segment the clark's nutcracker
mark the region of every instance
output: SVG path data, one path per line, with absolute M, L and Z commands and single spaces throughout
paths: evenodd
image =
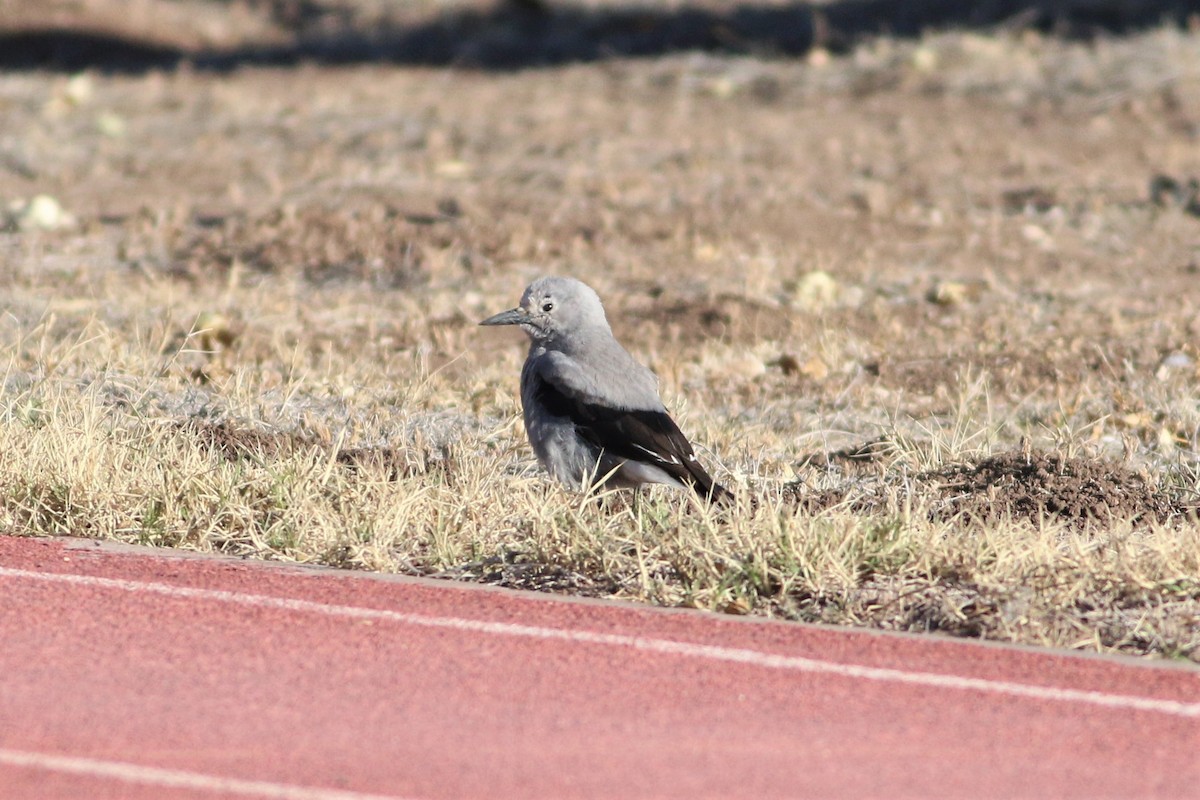
M 660 398 L 655 374 L 635 360 L 614 338 L 599 297 L 590 287 L 573 278 L 549 277 L 536 280 L 526 288 L 518 307 L 483 320 L 480 325 L 520 325 L 532 341 L 521 375 L 521 395 L 527 436 L 541 464 L 559 481 L 574 488 L 588 488 L 603 482 L 606 486 L 635 487 L 650 482 L 692 488 L 701 497 L 728 503 L 733 496 L 711 478 L 695 456 L 692 446 L 668 414 Z

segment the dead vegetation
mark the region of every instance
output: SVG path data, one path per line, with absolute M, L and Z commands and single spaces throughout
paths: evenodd
M 69 74 L 12 71 L 0 76 L 0 109 L 13 136 L 0 139 L 0 196 L 8 210 L 0 237 L 4 390 L 0 397 L 0 527 L 20 535 L 75 535 L 807 620 L 1190 659 L 1200 659 L 1200 365 L 1194 184 L 1200 174 L 1200 36 L 1168 25 L 1084 42 L 1021 26 L 866 41 L 789 60 L 691 53 L 497 74 L 375 64 Z M 541 476 L 522 437 L 515 387 L 524 344 L 474 323 L 512 303 L 532 276 L 573 273 L 599 289 L 618 335 L 660 374 L 669 406 L 741 502 L 734 513 L 714 516 L 669 492 L 597 499 L 571 496 Z

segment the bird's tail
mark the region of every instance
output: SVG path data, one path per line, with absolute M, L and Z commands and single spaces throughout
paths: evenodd
M 710 503 L 730 507 L 734 505 L 736 499 L 734 494 L 718 483 L 702 469 L 698 469 L 692 472 L 693 479 L 691 485 L 696 494 Z
M 718 483 L 713 482 L 705 497 L 709 502 L 726 507 L 732 507 L 736 502 L 736 498 L 734 494 Z

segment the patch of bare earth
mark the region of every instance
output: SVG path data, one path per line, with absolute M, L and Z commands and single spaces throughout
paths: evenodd
M 1133 522 L 1163 522 L 1195 511 L 1195 506 L 1169 497 L 1144 476 L 1105 459 L 1070 458 L 1058 453 L 1030 452 L 1008 452 L 994 455 L 972 464 L 951 464 L 923 477 L 933 483 L 941 498 L 942 513 L 969 516 L 991 522 L 1002 518 L 1049 519 L 1079 524 L 1109 524 L 1116 520 Z
M 855 447 L 805 459 L 805 464 L 819 463 L 866 475 L 833 488 L 807 490 L 805 481 L 796 481 L 785 486 L 785 493 L 804 513 L 817 513 L 831 508 L 848 507 L 860 512 L 885 512 L 902 483 L 910 501 L 914 495 L 929 503 L 931 517 L 948 520 L 960 519 L 984 524 L 1010 520 L 1058 523 L 1084 527 L 1122 522 L 1137 525 L 1189 520 L 1200 510 L 1195 498 L 1181 498 L 1179 492 L 1156 484 L 1146 475 L 1108 459 L 1029 450 L 1001 452 L 971 461 L 946 464 L 936 469 L 902 477 L 871 466 L 890 448 L 887 442 L 877 440 Z

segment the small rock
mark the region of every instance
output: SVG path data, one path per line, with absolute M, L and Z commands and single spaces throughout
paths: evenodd
M 94 80 L 88 73 L 80 73 L 71 77 L 67 82 L 63 91 L 63 99 L 72 106 L 81 106 L 90 101 L 94 94 Z
M 28 201 L 18 200 L 9 205 L 8 213 L 8 227 L 24 231 L 37 229 L 44 230 L 54 230 L 74 225 L 75 218 L 64 210 L 59 202 L 50 195 L 40 194 Z
M 1027 241 L 1038 246 L 1044 250 L 1053 249 L 1054 245 L 1053 238 L 1045 229 L 1038 225 L 1030 223 L 1025 225 L 1021 229 L 1021 234 Z
M 966 283 L 950 280 L 938 280 L 927 294 L 927 300 L 936 304 L 944 306 L 954 306 L 963 304 L 972 299 L 972 290 Z
M 792 298 L 794 305 L 809 310 L 817 310 L 831 306 L 836 300 L 839 290 L 839 285 L 833 277 L 823 270 L 813 270 L 801 276 L 796 285 Z

